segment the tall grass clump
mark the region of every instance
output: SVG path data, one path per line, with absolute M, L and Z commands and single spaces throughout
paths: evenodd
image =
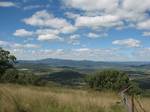
M 44 87 L 23 86 L 16 85 L 2 84 L 1 84 L 0 87 L 0 112 L 125 112 L 123 106 L 119 103 L 120 99 L 116 94 L 117 93 L 101 92 L 97 92 L 85 90 L 64 89 L 62 88 L 52 88 L 52 89 Z

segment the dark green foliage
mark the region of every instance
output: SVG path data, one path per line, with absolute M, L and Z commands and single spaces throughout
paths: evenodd
M 133 82 L 130 82 L 128 91 L 126 92 L 130 95 L 137 95 L 141 94 L 142 90 L 140 89 L 138 84 L 137 83 L 132 81 Z
M 92 88 L 98 90 L 102 90 L 109 89 L 113 90 L 118 91 L 129 85 L 129 79 L 127 75 L 123 72 L 118 71 L 114 70 L 104 70 L 102 71 L 101 71 L 94 73 L 90 75 L 86 78 L 86 81 L 90 88 Z
M 84 78 L 85 75 L 75 71 L 69 70 L 63 70 L 65 71 L 56 72 L 52 73 L 47 76 L 44 77 L 44 79 L 48 81 L 52 81 L 59 84 L 64 85 L 73 86 L 77 85 L 76 86 L 83 82 Z
M 15 69 L 10 69 L 6 70 L 4 74 L 3 74 L 1 78 L 1 82 L 6 83 L 16 83 L 18 81 L 19 77 L 18 71 Z
M 45 81 L 41 80 L 41 77 L 36 75 L 31 72 L 19 72 L 19 77 L 17 81 L 17 83 L 25 85 L 39 85 L 37 86 L 45 85 Z
M 16 61 L 16 57 L 10 54 L 10 52 L 2 49 L 1 47 L 0 50 L 0 80 L 1 78 L 7 69 L 9 69 L 13 68 L 13 66 Z

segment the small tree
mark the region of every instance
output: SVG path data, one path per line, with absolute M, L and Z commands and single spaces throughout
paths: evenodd
M 4 74 L 3 74 L 1 78 L 1 82 L 6 83 L 17 83 L 19 76 L 18 71 L 15 69 L 9 69 L 7 70 L 6 70 Z
M 102 70 L 104 71 L 97 72 L 89 75 L 86 79 L 86 81 L 90 88 L 92 88 L 98 90 L 110 89 L 113 90 L 118 91 L 120 90 L 126 86 L 130 85 L 129 84 L 129 79 L 127 75 L 128 74 L 126 74 L 123 72 L 122 72 L 115 70 Z
M 16 57 L 13 55 L 11 55 L 9 51 L 3 50 L 1 47 L 0 50 L 0 80 L 3 74 L 4 74 L 6 70 L 13 68 L 15 67 L 13 66 L 16 61 Z

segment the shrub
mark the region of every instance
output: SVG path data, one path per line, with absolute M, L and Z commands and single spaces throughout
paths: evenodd
M 31 72 L 20 72 L 19 75 L 19 79 L 18 77 L 17 83 L 25 85 L 39 85 L 37 86 L 45 85 L 45 83 L 41 78 L 41 77 L 36 75 Z
M 92 74 L 88 75 L 88 78 L 87 76 L 86 81 L 89 87 L 97 90 L 102 90 L 109 89 L 113 90 L 118 91 L 126 86 L 130 85 L 129 84 L 129 79 L 127 75 L 128 74 L 126 74 L 123 72 L 122 72 L 115 70 L 104 70 L 102 71 L 96 72 Z
M 129 86 L 130 84 L 129 88 L 130 87 L 127 92 L 129 95 L 138 95 L 142 93 L 142 89 L 138 87 L 140 86 L 135 82 L 132 81 L 131 83 L 131 80 Z
M 18 72 L 16 69 L 9 69 L 7 70 L 6 70 L 4 74 L 3 74 L 1 78 L 1 82 L 6 83 L 16 83 L 19 77 Z
M 12 55 L 11 55 L 9 51 L 3 50 L 0 46 L 0 80 L 2 78 L 5 72 L 9 69 L 15 68 L 13 67 L 15 66 L 13 66 L 16 61 L 16 57 Z

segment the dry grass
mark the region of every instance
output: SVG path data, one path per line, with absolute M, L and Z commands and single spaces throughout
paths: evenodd
M 146 112 L 150 112 L 150 98 L 147 97 L 146 99 L 146 97 L 141 99 L 141 103 L 143 107 L 146 111 Z
M 33 87 L 29 86 L 27 87 L 16 85 L 12 85 L 6 84 L 8 85 L 0 85 L 0 112 L 125 112 L 120 104 L 116 103 L 120 101 L 120 99 L 115 93 L 105 92 L 100 92 L 102 93 L 83 90 L 64 89 L 60 88 L 55 88 L 37 87 Z

